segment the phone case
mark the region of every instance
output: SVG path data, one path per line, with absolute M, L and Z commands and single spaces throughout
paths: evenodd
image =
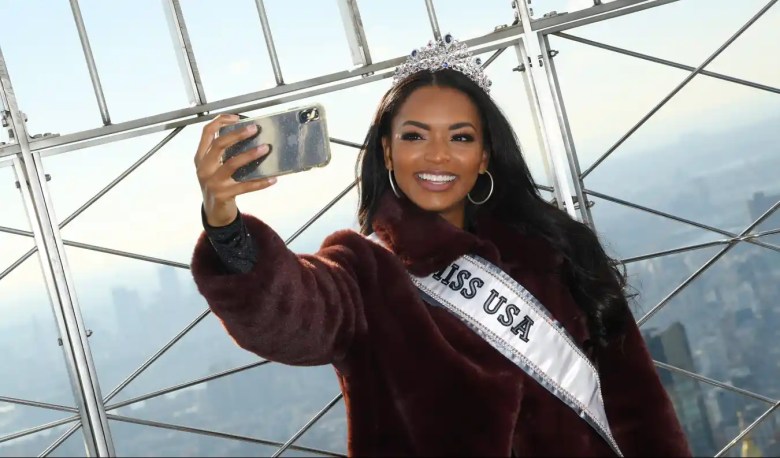
M 322 167 L 328 164 L 331 156 L 324 107 L 318 103 L 304 107 L 296 108 L 274 114 L 248 119 L 232 125 L 223 127 L 219 131 L 220 136 L 245 127 L 253 123 L 258 126 L 258 133 L 252 137 L 241 141 L 226 149 L 223 155 L 223 161 L 263 144 L 269 144 L 271 149 L 270 153 L 238 169 L 232 176 L 237 181 L 248 181 L 304 171 L 316 167 Z

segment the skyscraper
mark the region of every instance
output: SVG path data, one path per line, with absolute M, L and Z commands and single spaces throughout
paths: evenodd
M 706 408 L 702 391 L 697 381 L 681 374 L 665 371 L 659 371 L 661 381 L 671 398 L 678 416 L 687 436 L 694 455 L 699 456 L 711 456 L 717 452 L 710 421 Z M 665 330 L 660 332 L 654 329 L 647 331 L 644 336 L 650 351 L 655 359 L 687 371 L 696 372 L 692 354 L 684 326 L 679 322 L 675 322 Z

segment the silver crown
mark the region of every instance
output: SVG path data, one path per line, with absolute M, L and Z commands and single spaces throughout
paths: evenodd
M 450 33 L 437 42 L 431 41 L 424 47 L 413 50 L 407 60 L 396 69 L 393 81 L 393 86 L 409 76 L 421 71 L 426 71 L 434 72 L 446 69 L 451 69 L 462 73 L 476 83 L 488 94 L 491 83 L 483 71 L 480 58 L 473 59 L 467 45 L 453 38 Z

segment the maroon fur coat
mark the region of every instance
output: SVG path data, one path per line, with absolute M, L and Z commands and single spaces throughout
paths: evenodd
M 242 347 L 265 358 L 290 365 L 334 365 L 346 402 L 349 434 L 348 449 L 351 456 L 385 455 L 462 456 L 614 456 L 609 447 L 581 418 L 444 309 L 424 304 L 408 277 L 407 271 L 424 276 L 440 269 L 465 252 L 477 254 L 499 266 L 539 299 L 581 345 L 589 337 L 585 318 L 556 273 L 561 259 L 541 240 L 521 235 L 496 222 L 481 221 L 475 235 L 454 227 L 438 216 L 421 210 L 388 194 L 383 199 L 373 228 L 397 256 L 352 231 L 340 231 L 328 237 L 316 255 L 294 255 L 270 227 L 246 214 L 245 225 L 257 243 L 260 261 L 250 273 L 226 275 L 206 236 L 201 236 L 194 251 L 192 270 L 197 286 L 232 337 Z M 593 357 L 599 368 L 606 410 L 613 433 L 625 456 L 690 456 L 686 440 L 639 332 L 632 321 L 622 346 L 596 351 Z

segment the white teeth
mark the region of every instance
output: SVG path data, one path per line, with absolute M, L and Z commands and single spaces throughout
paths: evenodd
M 416 175 L 423 180 L 439 183 L 444 183 L 453 181 L 456 177 L 453 175 L 443 175 L 433 174 L 421 173 Z

